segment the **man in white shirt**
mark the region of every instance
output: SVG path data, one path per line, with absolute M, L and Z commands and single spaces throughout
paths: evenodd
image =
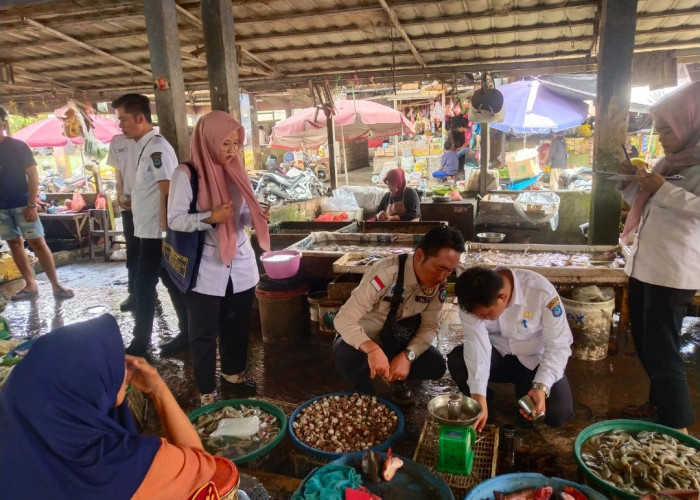
M 517 400 L 528 394 L 534 403 L 536 412 L 545 412 L 544 422 L 553 427 L 561 426 L 573 416 L 573 404 L 569 384 L 564 372 L 571 353 L 570 347 L 573 339 L 560 298 L 552 284 L 544 277 L 532 271 L 499 267 L 493 270 L 480 267 L 473 267 L 466 270 L 458 277 L 455 290 L 461 310 L 460 315 L 465 341 L 464 345 L 457 346 L 448 356 L 448 367 L 461 392 L 470 396 L 482 405 L 483 412 L 473 426 L 480 431 L 488 420 L 487 387 L 489 382 L 514 383 Z M 530 421 L 532 417 L 520 409 L 520 415 Z
M 162 245 L 162 234 L 166 227 L 166 198 L 168 194 L 171 176 L 178 163 L 176 154 L 165 138 L 155 132 L 151 120 L 150 103 L 147 97 L 139 94 L 126 94 L 111 102 L 117 113 L 121 130 L 126 138 L 135 141 L 135 176 L 131 191 L 131 206 L 133 217 L 135 237 L 139 238 L 140 247 L 134 280 L 134 292 L 137 300 L 134 309 L 135 322 L 132 342 L 126 349 L 127 354 L 149 358 L 147 350 L 150 345 L 155 310 L 156 288 L 159 276 L 168 290 L 178 317 L 180 332 L 176 338 L 185 340 L 187 345 L 188 331 L 186 309 L 181 294 L 161 267 Z
M 107 159 L 107 164 L 115 168 L 117 198 L 121 216 L 123 229 L 126 242 L 126 265 L 128 273 L 128 297 L 120 305 L 121 311 L 130 311 L 134 309 L 136 301 L 134 290 L 134 284 L 140 247 L 140 241 L 134 234 L 134 225 L 131 207 L 131 194 L 136 174 L 136 161 L 138 154 L 136 147 L 136 141 L 129 139 L 123 134 L 118 134 L 112 138 Z

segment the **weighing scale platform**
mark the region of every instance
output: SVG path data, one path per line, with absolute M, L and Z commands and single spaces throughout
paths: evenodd
M 467 491 L 479 483 L 496 475 L 499 434 L 498 427 L 488 424 L 478 435 L 471 448 L 474 453 L 474 460 L 471 474 L 465 475 L 443 472 L 436 469 L 439 455 L 439 438 L 441 425 L 430 416 L 425 422 L 414 454 L 413 460 L 425 466 L 433 472 L 441 476 L 448 484 L 457 498 L 463 498 Z

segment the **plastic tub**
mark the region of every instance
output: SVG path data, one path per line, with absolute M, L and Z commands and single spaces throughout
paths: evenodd
M 615 299 L 599 302 L 582 302 L 562 297 L 561 301 L 564 306 L 567 319 L 573 335 L 572 354 L 573 359 L 597 361 L 607 358 L 610 333 L 615 305 Z
M 240 478 L 238 470 L 235 464 L 229 459 L 219 456 L 213 456 L 216 463 L 216 469 L 212 481 L 216 487 L 221 500 L 238 500 L 238 489 L 240 482 Z
M 319 311 L 319 306 L 320 302 L 328 299 L 328 293 L 325 291 L 317 291 L 309 294 L 308 297 L 310 318 L 312 322 L 319 322 L 320 318 Z
M 470 490 L 463 500 L 490 500 L 494 498 L 494 491 L 506 493 L 514 492 L 526 488 L 537 488 L 550 485 L 554 488 L 555 494 L 551 498 L 557 498 L 556 493 L 563 491 L 564 487 L 569 486 L 576 488 L 590 500 L 607 500 L 606 496 L 598 492 L 587 486 L 567 480 L 555 477 L 550 478 L 538 473 L 511 473 L 494 477 L 480 483 Z
M 280 250 L 278 251 L 271 251 L 263 253 L 260 259 L 263 264 L 266 273 L 269 278 L 276 279 L 285 279 L 293 277 L 298 273 L 302 253 L 296 250 Z
M 614 430 L 624 430 L 634 434 L 643 431 L 656 431 L 673 437 L 683 444 L 697 448 L 700 453 L 700 440 L 671 428 L 654 423 L 627 419 L 619 419 L 600 422 L 584 428 L 578 435 L 574 443 L 574 451 L 575 459 L 587 483 L 593 485 L 596 489 L 606 492 L 607 497 L 622 500 L 635 500 L 640 496 L 620 489 L 600 478 L 587 467 L 581 457 L 581 450 L 584 443 L 594 435 Z
M 327 300 L 319 301 L 319 323 L 320 331 L 327 333 L 336 333 L 334 325 L 334 319 L 344 302 L 337 300 Z
M 308 325 L 308 307 L 306 299 L 308 288 L 307 284 L 290 289 L 274 291 L 262 289 L 260 283 L 255 290 L 255 295 L 258 301 L 258 308 L 260 313 L 261 329 L 263 342 L 269 344 L 300 336 Z

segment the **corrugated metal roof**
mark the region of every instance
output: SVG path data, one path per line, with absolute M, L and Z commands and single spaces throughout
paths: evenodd
M 598 46 L 598 1 L 592 0 L 234 0 L 233 5 L 236 42 L 240 48 L 239 79 L 242 89 L 255 92 L 307 87 L 309 79 L 327 81 L 332 86 L 439 79 L 453 81 L 467 72 L 490 70 L 510 74 L 594 71 Z M 149 53 L 142 0 L 74 0 L 19 6 L 32 0 L 4 0 L 12 6 L 0 9 L 0 59 L 3 68 L 0 102 L 27 103 L 85 93 L 92 98 L 108 99 L 127 91 L 145 91 L 152 88 Z M 638 5 L 635 51 L 670 51 L 688 61 L 700 61 L 700 0 L 639 0 Z M 178 22 L 184 80 L 188 91 L 208 89 L 199 1 L 180 0 Z

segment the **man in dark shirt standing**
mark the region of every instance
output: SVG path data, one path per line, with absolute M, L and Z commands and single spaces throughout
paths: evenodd
M 62 286 L 58 280 L 52 254 L 45 241 L 43 227 L 38 217 L 36 200 L 38 188 L 38 172 L 31 150 L 24 142 L 4 136 L 3 132 L 7 117 L 6 112 L 0 107 L 0 238 L 7 241 L 15 264 L 25 280 L 24 288 L 12 296 L 12 301 L 32 299 L 38 295 L 38 287 L 28 258 L 24 248 L 24 238 L 37 257 L 52 286 L 54 297 L 58 299 L 65 299 L 74 297 L 74 292 Z

